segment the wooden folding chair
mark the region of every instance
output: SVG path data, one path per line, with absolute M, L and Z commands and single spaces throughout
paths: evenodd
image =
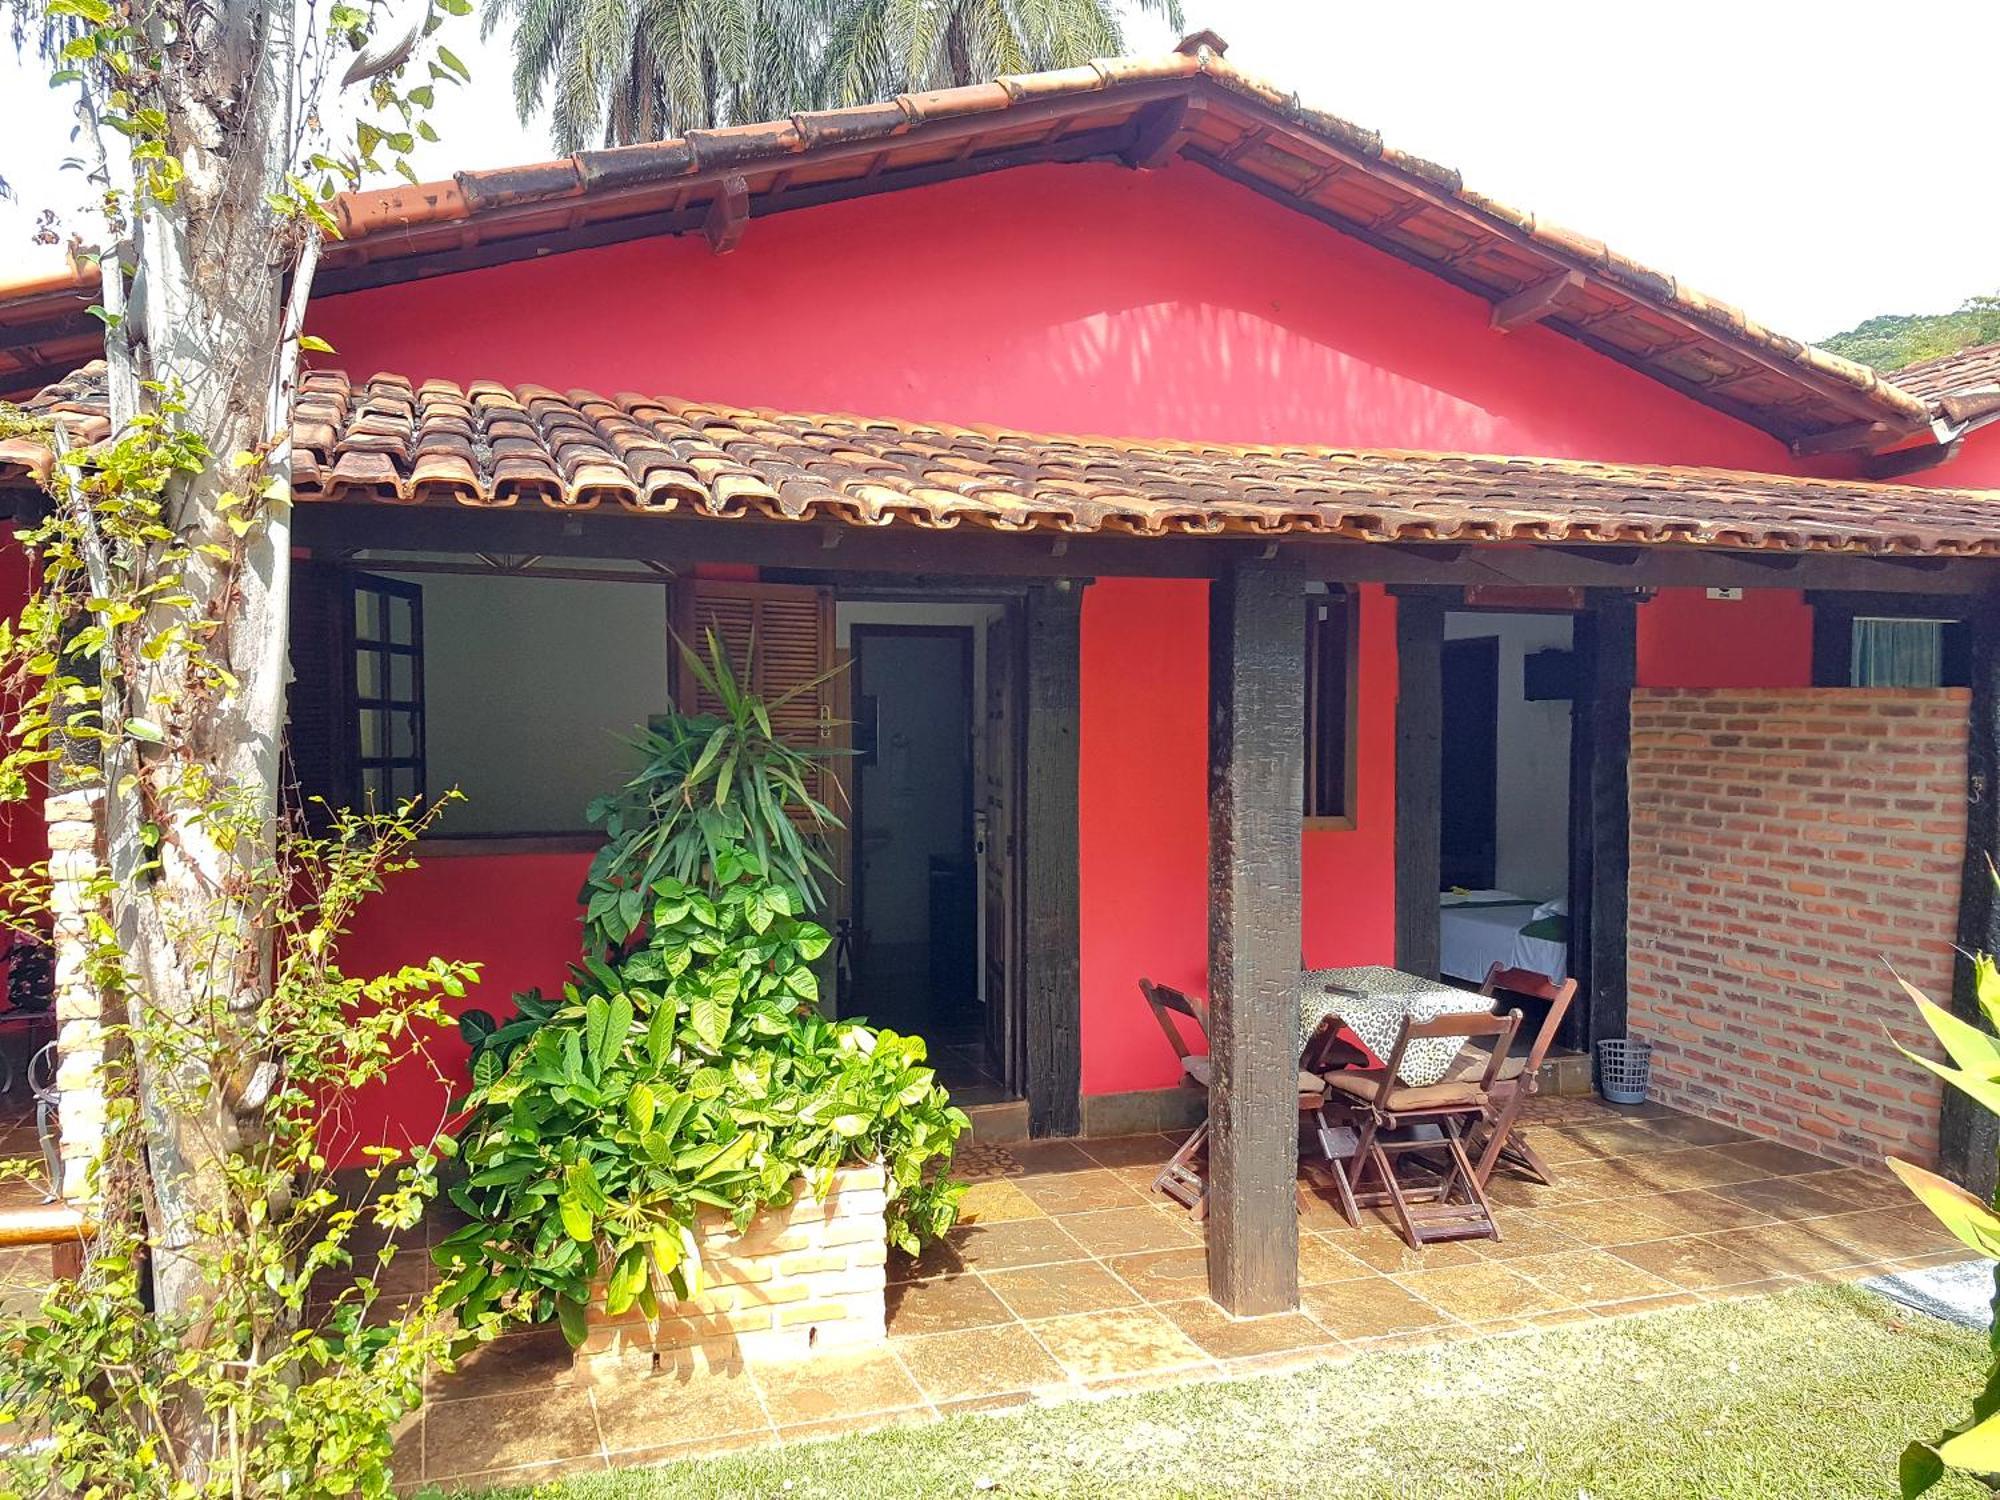
M 1206 1047 L 1208 1032 L 1206 1005 L 1179 990 L 1142 978 L 1138 983 L 1147 1004 L 1181 1064 L 1184 1082 L 1208 1092 L 1212 1078 L 1211 1058 L 1204 1052 L 1195 1052 L 1174 1021 L 1176 1014 L 1191 1023 Z M 1196 1163 L 1204 1154 L 1210 1125 L 1206 1116 L 1162 1168 L 1152 1187 L 1190 1209 L 1198 1221 L 1206 1216 L 1206 1181 Z M 1298 1075 L 1298 1109 L 1304 1113 L 1317 1113 L 1325 1101 L 1325 1085 L 1317 1075 L 1301 1070 Z
M 1500 1239 L 1482 1184 L 1465 1150 L 1464 1130 L 1484 1119 L 1491 1105 L 1488 1092 L 1522 1019 L 1516 1010 L 1506 1015 L 1451 1013 L 1426 1021 L 1406 1018 L 1384 1069 L 1329 1074 L 1325 1081 L 1330 1091 L 1344 1096 L 1360 1123 L 1359 1141 L 1348 1164 L 1336 1159 L 1331 1163 L 1340 1183 L 1342 1207 L 1351 1224 L 1359 1224 L 1359 1206 L 1386 1203 L 1393 1209 L 1405 1241 L 1415 1249 L 1436 1241 L 1478 1237 Z M 1484 1069 L 1476 1079 L 1451 1079 L 1424 1087 L 1400 1082 L 1402 1062 L 1411 1042 L 1438 1038 L 1491 1039 Z M 1434 1153 L 1443 1150 L 1448 1162 L 1436 1183 L 1412 1189 L 1397 1177 L 1396 1158 L 1409 1152 Z M 1439 1138 L 1385 1139 L 1385 1133 L 1435 1125 Z M 1375 1188 L 1366 1183 L 1371 1168 L 1380 1182 Z
M 1573 977 L 1559 985 L 1547 976 L 1531 970 L 1505 967 L 1497 962 L 1491 965 L 1479 993 L 1491 997 L 1502 991 L 1548 1001 L 1549 1009 L 1526 1057 L 1504 1056 L 1488 1091 L 1493 1107 L 1476 1132 L 1477 1175 L 1482 1188 L 1502 1160 L 1545 1185 L 1554 1183 L 1553 1171 L 1528 1142 L 1517 1120 L 1527 1099 L 1538 1092 L 1538 1074 L 1579 986 Z M 1462 1058 L 1453 1075 L 1465 1078 L 1479 1069 L 1478 1058 Z

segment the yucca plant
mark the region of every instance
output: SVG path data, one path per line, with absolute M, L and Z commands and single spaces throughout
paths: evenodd
M 712 630 L 701 652 L 676 638 L 676 646 L 701 692 L 719 708 L 715 713 L 672 712 L 656 720 L 632 743 L 642 756 L 643 767 L 620 791 L 592 802 L 586 816 L 606 831 L 607 841 L 592 862 L 583 894 L 586 930 L 592 944 L 608 950 L 623 946 L 642 923 L 656 882 L 669 878 L 688 885 L 701 885 L 725 849 L 745 849 L 775 882 L 798 889 L 811 910 L 825 904 L 821 878 L 832 876 L 824 839 L 843 825 L 811 790 L 819 764 L 829 752 L 789 744 L 773 731 L 772 712 L 814 691 L 833 673 L 822 674 L 768 703 L 744 685 L 745 677 Z M 747 656 L 754 661 L 754 635 Z
M 1990 1485 L 2000 1473 L 2000 1266 L 1996 1266 L 1993 1304 L 1995 1319 L 1988 1338 L 1992 1357 L 1985 1386 L 1974 1399 L 1969 1418 L 1932 1441 L 1912 1441 L 1901 1457 L 1899 1479 L 1904 1497 L 1922 1495 L 1953 1469 L 1983 1476 Z M 2000 1038 L 1951 1013 L 1897 976 L 1951 1061 L 1940 1063 L 1899 1046 L 1899 1050 L 1992 1113 L 2000 1117 Z M 1892 1157 L 1887 1164 L 1952 1234 L 1979 1256 L 2000 1262 L 2000 1196 L 1988 1203 L 1940 1175 Z M 2000 971 L 1991 955 L 1973 956 L 1977 1004 L 1989 1027 L 2000 1032 Z

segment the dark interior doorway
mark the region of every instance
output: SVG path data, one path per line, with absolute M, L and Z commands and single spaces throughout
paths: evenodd
M 978 868 L 975 856 L 974 633 L 968 626 L 855 624 L 850 632 L 854 674 L 853 953 L 852 1009 L 872 1023 L 925 1037 L 941 1076 L 957 1095 L 999 1082 L 997 1071 L 990 1069 L 981 1001 Z
M 1441 799 L 1440 838 L 1440 882 L 1444 888 L 1486 889 L 1494 886 L 1497 844 L 1499 641 L 1494 635 L 1445 640 L 1442 653 L 1442 782 L 1447 794 Z

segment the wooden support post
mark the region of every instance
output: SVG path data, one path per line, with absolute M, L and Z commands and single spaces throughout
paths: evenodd
M 1030 1134 L 1037 1136 L 1074 1136 L 1081 1129 L 1080 946 L 1078 847 L 1079 789 L 1080 625 L 1084 580 L 1064 580 L 1030 589 L 1025 596 L 1025 775 L 1023 819 L 1024 935 L 1022 958 Z
M 1624 592 L 1591 591 L 1589 611 L 1576 620 L 1579 692 L 1572 715 L 1571 951 L 1583 1001 L 1571 1011 L 1582 1023 L 1565 1025 L 1564 1045 L 1594 1048 L 1595 1041 L 1627 1035 L 1627 919 L 1629 856 L 1629 769 L 1631 698 L 1636 676 L 1637 598 Z
M 1988 1030 L 1977 1001 L 1971 954 L 2000 954 L 2000 892 L 1996 892 L 1992 863 L 2000 860 L 2000 599 L 1987 598 L 1970 615 L 1970 710 L 1967 765 L 1967 820 L 1951 1010 L 1962 1019 Z M 1993 1114 L 1953 1087 L 1944 1090 L 1940 1120 L 1940 1165 L 1946 1173 L 1988 1202 L 1992 1199 L 2000 1169 L 2000 1126 Z
M 1439 962 L 1439 914 L 1442 771 L 1442 652 L 1445 610 L 1454 592 L 1415 587 L 1396 590 L 1398 689 L 1396 708 L 1395 791 L 1395 963 L 1403 971 L 1435 978 Z
M 1224 570 L 1212 586 L 1210 610 L 1210 1023 L 1214 1070 L 1210 1090 L 1208 1277 L 1211 1297 L 1227 1312 L 1243 1317 L 1295 1308 L 1298 1296 L 1296 1067 L 1298 1058 L 1304 756 L 1304 577 L 1292 570 L 1246 561 Z

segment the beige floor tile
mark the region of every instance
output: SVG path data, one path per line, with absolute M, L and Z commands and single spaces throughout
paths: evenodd
M 1471 1239 L 1464 1242 L 1486 1259 L 1507 1260 L 1525 1256 L 1550 1254 L 1581 1247 L 1582 1242 L 1548 1219 L 1542 1210 L 1496 1210 L 1496 1220 L 1501 1232 L 1499 1239 Z
M 959 1203 L 959 1225 L 988 1224 L 1043 1217 L 1043 1210 L 1023 1192 L 1014 1180 L 997 1178 L 970 1182 Z
M 887 1347 L 817 1355 L 808 1359 L 755 1366 L 751 1372 L 772 1422 L 782 1431 L 799 1424 L 921 1406 L 925 1399 L 901 1362 L 897 1349 Z
M 1063 1140 L 1038 1140 L 1013 1144 L 1004 1149 L 1028 1176 L 1056 1173 L 1067 1173 L 1091 1169 L 1096 1165 L 1075 1142 Z
M 1760 1169 L 1761 1176 L 1783 1176 L 1827 1170 L 1836 1165 L 1823 1158 L 1778 1142 L 1751 1139 L 1720 1147 L 1720 1153 L 1730 1159 Z
M 1117 1257 L 1106 1262 L 1109 1268 L 1144 1300 L 1155 1303 L 1206 1295 L 1208 1287 L 1206 1250 L 1201 1246 L 1189 1246 L 1178 1249 Z
M 1729 1155 L 1739 1147 L 1679 1149 L 1641 1158 L 1656 1177 L 1674 1188 L 1711 1188 L 1771 1176 L 1765 1167 Z
M 1100 1262 L 1087 1262 L 1034 1267 L 985 1273 L 986 1283 L 1017 1316 L 1029 1320 L 1090 1313 L 1133 1304 L 1139 1300 L 1132 1290 Z
M 1025 1325 L 1011 1323 L 1003 1326 L 930 1335 L 900 1340 L 896 1349 L 926 1398 L 941 1405 L 1031 1390 L 1064 1381 L 1064 1373 Z
M 786 1444 L 850 1436 L 896 1428 L 921 1426 L 933 1420 L 932 1410 L 926 1405 L 867 1413 L 848 1413 L 782 1426 L 776 1430 L 779 1441 Z
M 491 1488 L 518 1489 L 526 1494 L 528 1488 L 584 1475 L 604 1473 L 609 1466 L 603 1456 L 591 1454 L 564 1459 L 453 1475 L 449 1487 L 453 1492 L 483 1490 Z
M 1771 1221 L 1772 1215 L 1767 1211 L 1708 1190 L 1686 1189 L 1632 1200 L 1630 1206 L 1647 1217 L 1667 1223 L 1675 1236 L 1741 1227 Z
M 1732 1250 L 1715 1240 L 1700 1235 L 1620 1247 L 1611 1253 L 1686 1290 L 1707 1291 L 1766 1280 L 1773 1276 L 1773 1268 L 1763 1261 Z
M 1960 1248 L 1957 1241 L 1921 1206 L 1913 1205 L 1898 1208 L 1870 1210 L 1809 1221 L 1813 1229 L 1829 1239 L 1849 1244 L 1861 1253 L 1856 1258 L 1900 1259 Z
M 1599 1304 L 1675 1293 L 1675 1284 L 1601 1249 L 1587 1249 L 1510 1261 L 1509 1268 L 1534 1280 L 1539 1285 L 1566 1300 L 1580 1304 Z
M 1478 1322 L 1503 1318 L 1521 1318 L 1571 1305 L 1576 1299 L 1535 1281 L 1496 1261 L 1478 1265 L 1440 1268 L 1403 1274 L 1394 1279 L 1407 1290 L 1461 1321 Z
M 1149 1205 L 1095 1210 L 1065 1215 L 1060 1226 L 1094 1256 L 1108 1257 L 1201 1244 L 1201 1229 L 1184 1210 L 1171 1214 Z
M 1324 1349 L 1337 1344 L 1325 1328 L 1303 1313 L 1283 1313 L 1259 1318 L 1232 1318 L 1206 1296 L 1177 1302 L 1162 1303 L 1156 1308 L 1213 1358 L 1227 1360 L 1292 1351 Z
M 887 1329 L 892 1336 L 928 1334 L 1013 1322 L 1013 1315 L 977 1275 L 967 1274 L 922 1281 L 890 1284 L 886 1290 Z
M 615 1454 L 673 1443 L 697 1442 L 768 1431 L 771 1424 L 753 1376 L 740 1363 L 726 1372 L 719 1370 L 683 1378 L 665 1374 L 592 1388 L 604 1451 Z
M 1085 1249 L 1053 1219 L 1043 1217 L 966 1226 L 952 1231 L 948 1240 L 964 1265 L 971 1270 L 1002 1269 L 1088 1258 Z
M 1443 1266 L 1477 1263 L 1484 1258 L 1466 1241 L 1437 1242 L 1415 1250 L 1407 1244 L 1396 1229 L 1382 1223 L 1366 1223 L 1359 1229 L 1343 1228 L 1328 1233 L 1326 1237 L 1333 1246 L 1358 1259 L 1374 1271 L 1385 1273 L 1437 1268 Z
M 1549 1130 L 1538 1148 L 1552 1164 L 1594 1159 L 1612 1159 L 1676 1149 L 1679 1143 L 1651 1127 L 1648 1122 L 1620 1121 L 1561 1126 Z
M 965 1267 L 948 1239 L 938 1239 L 924 1246 L 922 1252 L 914 1257 L 897 1247 L 889 1248 L 885 1269 L 886 1280 L 893 1283 L 927 1279 L 938 1276 L 962 1274 Z
M 1827 1220 L 1813 1219 L 1799 1222 L 1774 1224 L 1722 1232 L 1708 1237 L 1733 1251 L 1759 1261 L 1784 1274 L 1799 1275 L 1828 1271 L 1874 1259 L 1871 1249 L 1853 1243 L 1835 1230 L 1823 1228 Z
M 1691 1115 L 1671 1115 L 1642 1122 L 1649 1131 L 1686 1146 L 1720 1146 L 1751 1142 L 1754 1138 L 1740 1129 L 1718 1122 Z
M 1854 1206 L 1847 1196 L 1812 1186 L 1809 1178 L 1782 1175 L 1716 1187 L 1711 1190 L 1719 1195 L 1762 1211 L 1774 1219 L 1791 1220 L 1850 1211 Z
M 1142 1374 L 1175 1367 L 1208 1363 L 1208 1357 L 1186 1333 L 1151 1308 L 1127 1308 L 1098 1313 L 1051 1319 L 1031 1325 L 1034 1333 L 1072 1377 L 1084 1381 Z
M 1855 1167 L 1843 1167 L 1804 1174 L 1804 1180 L 1817 1189 L 1847 1198 L 1851 1209 L 1858 1211 L 1866 1208 L 1899 1206 L 1911 1202 L 1910 1196 L 1897 1180 L 1884 1171 L 1876 1171 Z
M 520 1392 L 458 1400 L 435 1400 L 425 1407 L 424 1443 L 426 1479 L 437 1480 L 484 1471 L 598 1455 L 599 1432 L 588 1391 L 575 1387 Z
M 1553 1229 L 1584 1245 L 1600 1247 L 1667 1237 L 1684 1231 L 1676 1224 L 1636 1206 L 1640 1200 L 1599 1200 L 1593 1202 L 1571 1205 L 1556 1205 L 1533 1211 L 1537 1218 Z
M 1332 1235 L 1301 1230 L 1299 1247 L 1299 1279 L 1302 1285 L 1312 1285 L 1376 1274 L 1374 1267 L 1342 1246 L 1341 1242 Z
M 1078 1144 L 1080 1149 L 1097 1164 L 1109 1168 L 1129 1168 L 1149 1166 L 1156 1172 L 1174 1152 L 1179 1143 L 1162 1134 L 1148 1133 L 1136 1135 L 1081 1140 Z
M 1337 1338 L 1350 1341 L 1434 1329 L 1450 1321 L 1445 1313 L 1383 1275 L 1307 1288 L 1301 1293 L 1301 1308 Z
M 1063 1215 L 1120 1207 L 1150 1206 L 1146 1195 L 1109 1169 L 1093 1166 L 1087 1170 L 1028 1176 L 1019 1180 L 1020 1190 L 1048 1214 Z

